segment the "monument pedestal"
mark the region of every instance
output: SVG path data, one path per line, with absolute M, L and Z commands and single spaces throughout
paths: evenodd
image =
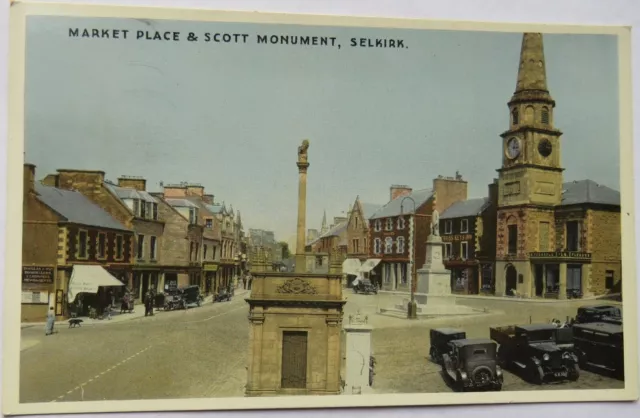
M 363 321 L 358 313 L 354 318 L 350 316 L 348 324 L 345 324 L 343 328 L 345 336 L 345 359 L 346 365 L 343 394 L 346 395 L 355 395 L 368 393 L 370 387 L 369 383 L 371 348 L 371 337 L 372 327 L 366 323 L 366 317 Z

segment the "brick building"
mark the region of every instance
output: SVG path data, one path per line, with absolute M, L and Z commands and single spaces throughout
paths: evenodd
M 164 222 L 158 217 L 157 204 L 153 196 L 146 192 L 146 181 L 139 177 L 119 177 L 117 185 L 105 179 L 105 172 L 97 170 L 58 169 L 56 174 L 51 174 L 45 177 L 43 184 L 61 189 L 78 191 L 95 203 L 128 228 L 135 232 L 135 239 L 133 251 L 134 263 L 134 271 L 127 285 L 139 303 L 147 289 L 157 289 L 157 285 L 162 274 L 161 244 L 164 228 Z
M 620 291 L 621 269 L 620 203 L 619 192 L 591 181 L 564 182 L 560 157 L 562 132 L 555 128 L 553 110 L 555 105 L 547 86 L 542 34 L 526 32 L 523 36 L 516 89 L 508 104 L 510 115 L 510 128 L 502 134 L 502 166 L 499 170 L 498 189 L 496 263 L 496 282 L 495 291 L 497 295 L 520 295 L 526 297 L 541 297 L 564 298 Z
M 424 264 L 426 253 L 426 241 L 430 233 L 431 219 L 434 209 L 441 213 L 453 203 L 467 198 L 467 183 L 459 175 L 454 178 L 440 176 L 433 180 L 433 188 L 413 191 L 409 186 L 393 185 L 390 189 L 390 201 L 378 210 L 369 219 L 370 243 L 370 258 L 378 258 L 382 260 L 373 270 L 373 275 L 379 286 L 386 290 L 396 290 L 409 291 L 410 278 L 415 276 L 415 271 Z
M 453 293 L 472 294 L 478 294 L 482 286 L 486 284 L 487 276 L 482 284 L 482 269 L 487 269 L 486 265 L 482 266 L 477 256 L 480 251 L 480 243 L 483 232 L 483 215 L 491 206 L 488 198 L 478 198 L 456 202 L 444 211 L 440 217 L 439 233 L 444 243 L 444 250 L 443 259 L 445 267 L 451 271 L 451 288 Z
M 80 270 L 74 266 L 88 266 L 96 269 L 93 277 L 75 277 L 88 283 L 97 276 L 124 284 L 130 282 L 132 269 L 133 231 L 79 192 L 44 185 L 35 181 L 35 165 L 25 164 L 23 198 L 22 300 L 21 321 L 44 321 L 49 306 L 54 307 L 57 317 L 63 317 L 69 314 L 69 303 L 75 302 L 76 292 L 68 299 L 69 290 L 74 286 L 70 281 L 73 274 Z M 81 293 L 86 306 L 103 307 L 108 288 L 99 286 L 96 293 Z M 115 293 L 120 293 L 124 285 L 111 288 Z

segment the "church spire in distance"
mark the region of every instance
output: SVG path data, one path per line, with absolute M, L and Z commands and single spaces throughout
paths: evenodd
M 518 101 L 541 100 L 550 102 L 554 102 L 549 93 L 547 85 L 546 68 L 543 43 L 543 37 L 541 33 L 524 33 L 522 39 L 519 67 L 515 92 L 510 102 Z
M 326 211 L 325 209 L 323 216 L 321 228 L 321 234 L 325 233 L 328 230 L 326 216 Z

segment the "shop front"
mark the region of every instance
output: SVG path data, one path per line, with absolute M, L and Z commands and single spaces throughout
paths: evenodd
M 475 260 L 457 260 L 453 259 L 445 261 L 445 267 L 451 271 L 451 289 L 452 293 L 461 294 L 480 294 L 480 286 L 479 263 Z
M 533 280 L 532 287 L 532 293 L 535 297 L 544 298 L 562 299 L 571 298 L 581 298 L 587 291 L 591 265 L 591 253 L 581 252 L 531 252 L 530 256 Z
M 117 295 L 121 293 L 126 287 L 125 283 L 112 275 L 106 268 L 100 265 L 73 265 L 71 270 L 66 294 L 68 303 L 69 314 L 76 316 L 101 316 L 107 306 L 117 304 Z
M 206 295 L 217 292 L 216 283 L 216 277 L 218 269 L 218 263 L 209 263 L 205 262 L 203 266 L 204 282 L 204 294 Z
M 147 269 L 137 269 L 134 267 L 132 288 L 131 289 L 135 299 L 138 301 L 142 301 L 147 291 L 152 290 L 156 293 L 162 291 L 158 288 L 160 276 L 160 269 L 155 269 L 151 270 Z

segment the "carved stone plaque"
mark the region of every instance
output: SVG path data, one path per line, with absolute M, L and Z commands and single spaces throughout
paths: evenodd
M 282 285 L 278 286 L 276 290 L 278 293 L 289 294 L 306 294 L 310 295 L 317 294 L 317 290 L 307 282 L 299 278 L 293 278 L 285 281 Z

